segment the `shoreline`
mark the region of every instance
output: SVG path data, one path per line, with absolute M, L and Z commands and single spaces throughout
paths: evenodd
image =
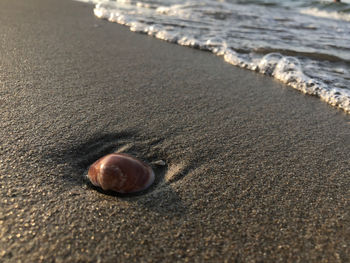
M 0 163 L 1 206 L 0 211 L 0 261 L 15 262 L 22 260 L 33 262 L 137 262 L 141 260 L 145 262 L 203 262 L 259 262 L 301 261 L 314 262 L 346 262 L 349 258 L 349 215 L 347 211 L 349 177 L 348 154 L 350 116 L 313 97 L 304 95 L 265 76 L 231 66 L 212 54 L 172 44 L 129 31 L 126 27 L 94 18 L 91 5 L 67 0 L 34 0 L 30 2 L 5 0 L 0 3 L 0 31 L 3 36 L 0 55 L 1 110 Z M 102 155 L 117 150 L 131 154 L 149 163 L 162 159 L 167 167 L 156 170 L 156 184 L 144 194 L 124 197 L 104 194 L 86 184 L 83 176 L 90 164 Z
M 305 74 L 305 69 L 308 64 L 302 64 L 300 60 L 316 58 L 318 53 L 299 52 L 297 51 L 278 49 L 271 49 L 269 53 L 264 52 L 254 59 L 245 58 L 238 52 L 221 44 L 214 46 L 208 46 L 206 41 L 179 31 L 175 33 L 171 30 L 167 30 L 166 26 L 154 27 L 143 22 L 142 15 L 135 15 L 131 14 L 129 19 L 124 19 L 125 15 L 129 16 L 127 11 L 112 9 L 104 6 L 102 1 L 101 4 L 96 4 L 94 8 L 94 15 L 99 18 L 128 27 L 130 31 L 145 34 L 164 41 L 213 53 L 231 65 L 245 69 L 265 75 L 275 79 L 288 86 L 305 94 L 316 97 L 328 104 L 343 111 L 350 115 L 350 92 L 346 87 L 346 83 L 342 83 L 342 88 L 339 87 L 339 80 L 334 79 L 331 81 L 322 79 Z M 324 56 L 322 61 L 335 61 L 347 63 L 346 59 L 343 60 L 338 56 L 334 54 L 322 54 L 322 51 L 318 56 Z M 320 73 L 325 69 L 315 67 L 314 71 Z M 255 50 L 249 50 L 257 56 Z M 315 63 L 321 62 L 317 59 Z M 332 78 L 332 74 L 328 77 Z M 154 22 L 157 22 L 156 17 Z

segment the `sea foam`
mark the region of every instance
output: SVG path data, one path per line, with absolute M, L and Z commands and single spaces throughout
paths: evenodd
M 306 9 L 303 9 L 300 11 L 301 13 L 318 17 L 326 18 L 339 20 L 350 21 L 350 14 L 333 11 L 320 10 L 317 8 L 310 8 Z

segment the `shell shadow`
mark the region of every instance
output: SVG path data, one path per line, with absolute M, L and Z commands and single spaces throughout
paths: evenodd
M 126 141 L 130 142 L 131 138 L 133 138 L 135 133 L 127 131 L 126 132 L 102 134 L 96 134 L 90 137 L 89 139 L 82 142 L 70 142 L 66 144 L 57 146 L 53 149 L 49 149 L 43 153 L 42 159 L 45 160 L 49 159 L 55 165 L 63 167 L 59 177 L 71 184 L 81 185 L 85 181 L 82 175 L 93 162 L 99 158 L 109 153 L 114 152 L 116 148 L 123 144 Z

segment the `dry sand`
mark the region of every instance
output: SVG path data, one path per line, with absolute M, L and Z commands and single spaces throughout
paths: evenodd
M 91 5 L 65 0 L 1 0 L 0 5 L 0 156 L 0 203 L 0 262 L 224 262 L 349 262 L 350 239 L 349 202 L 350 171 L 349 167 L 350 117 L 313 97 L 304 95 L 269 78 L 231 66 L 212 54 L 163 42 L 144 35 L 129 32 L 127 28 L 94 18 Z M 83 175 L 90 164 L 104 154 L 116 150 L 131 153 L 148 162 L 164 160 L 167 166 L 156 169 L 157 182 L 148 192 L 135 196 L 105 195 L 85 183 Z

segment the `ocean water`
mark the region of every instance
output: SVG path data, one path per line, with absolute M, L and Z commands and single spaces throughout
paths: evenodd
M 293 0 L 141 0 L 79 0 L 95 4 L 94 13 L 97 17 L 121 24 L 129 27 L 131 31 L 142 33 L 167 41 L 181 45 L 199 49 L 209 51 L 221 57 L 230 64 L 270 76 L 304 93 L 316 96 L 322 100 L 350 114 L 350 0 L 344 0 L 340 3 L 335 3 L 331 1 Z

